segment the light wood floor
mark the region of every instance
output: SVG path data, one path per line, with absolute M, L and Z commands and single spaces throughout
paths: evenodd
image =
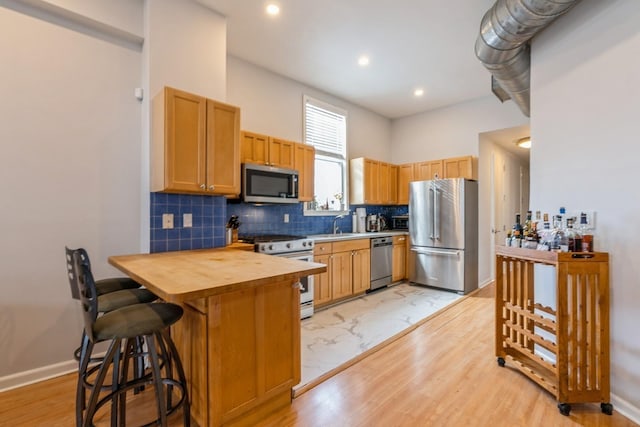
M 493 347 L 493 287 L 487 287 L 451 307 L 408 334 L 296 398 L 290 407 L 273 414 L 262 422 L 261 426 L 487 426 L 638 426 L 615 411 L 612 417 L 602 414 L 598 404 L 574 404 L 569 418 L 558 413 L 555 398 L 513 369 L 497 367 Z M 73 426 L 74 375 L 62 377 L 0 394 L 0 426 Z M 172 425 L 182 425 L 175 417 Z

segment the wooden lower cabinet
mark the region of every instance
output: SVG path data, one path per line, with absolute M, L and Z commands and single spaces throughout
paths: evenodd
M 322 263 L 327 265 L 327 272 L 315 276 L 314 283 L 314 306 L 319 307 L 365 292 L 370 286 L 370 239 L 358 239 L 354 240 L 338 241 L 316 244 L 314 251 L 314 262 Z
M 393 236 L 392 263 L 392 282 L 395 282 L 403 280 L 407 278 L 407 238 L 406 234 L 401 236 Z
M 354 250 L 352 254 L 352 266 L 353 288 L 353 294 L 360 294 L 365 292 L 369 289 L 371 284 L 370 259 L 370 248 Z
M 197 304 L 184 304 L 185 316 L 172 330 L 185 367 L 191 395 L 193 420 L 202 426 L 239 425 L 252 425 L 268 413 L 291 402 L 291 388 L 300 381 L 300 341 L 299 290 L 291 280 L 287 280 L 222 294 L 202 300 Z
M 332 297 L 331 284 L 331 276 L 332 272 L 329 253 L 324 255 L 314 255 L 314 262 L 325 264 L 327 267 L 327 271 L 323 273 L 314 276 L 314 306 L 321 306 L 330 302 Z

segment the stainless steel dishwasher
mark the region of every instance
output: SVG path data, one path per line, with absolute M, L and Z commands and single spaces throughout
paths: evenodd
M 380 237 L 378 238 L 372 238 L 370 243 L 371 253 L 371 265 L 370 269 L 371 275 L 371 282 L 370 291 L 373 291 L 391 284 L 392 274 L 392 261 L 393 241 L 392 237 Z

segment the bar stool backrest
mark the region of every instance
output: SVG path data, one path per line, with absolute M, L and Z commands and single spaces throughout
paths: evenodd
M 82 247 L 73 251 L 72 260 L 73 258 L 73 269 L 79 273 L 75 276 L 78 287 L 78 292 L 83 313 L 85 333 L 92 341 L 95 341 L 95 335 L 93 330 L 93 326 L 98 316 L 98 305 L 96 285 L 92 274 L 88 254 Z
M 77 249 L 71 249 L 65 246 L 65 250 L 66 260 L 68 279 L 70 287 L 72 298 L 78 300 L 80 299 L 79 290 L 78 278 L 79 272 L 77 269 L 73 259 L 74 253 Z

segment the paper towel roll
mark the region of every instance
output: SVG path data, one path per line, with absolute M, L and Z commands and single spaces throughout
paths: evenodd
M 362 233 L 366 232 L 366 208 L 356 208 L 356 214 L 358 218 L 357 231 L 357 232 Z

